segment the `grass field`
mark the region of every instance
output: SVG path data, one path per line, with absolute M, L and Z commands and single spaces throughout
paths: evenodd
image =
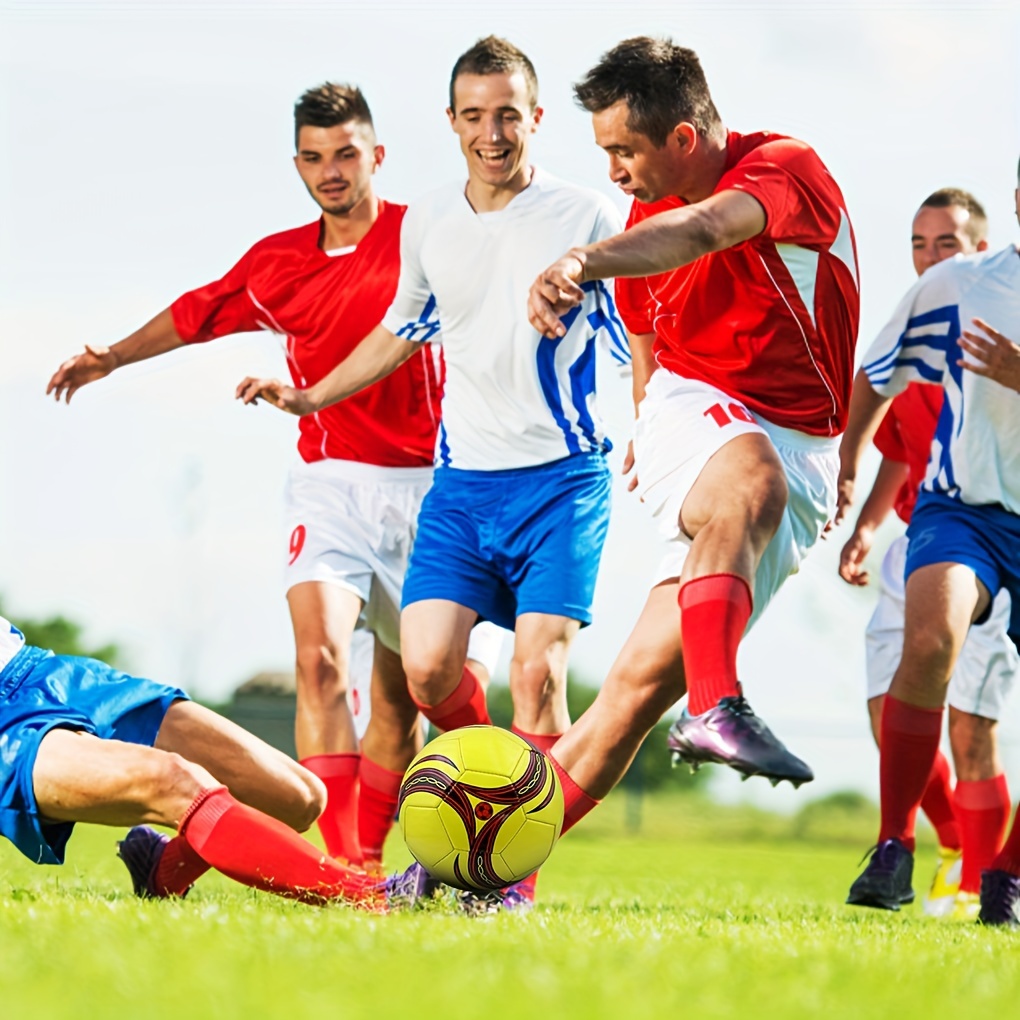
M 61 869 L 33 867 L 5 843 L 0 855 L 0 1017 L 73 1018 L 384 1017 L 432 1018 L 581 1017 L 813 1018 L 1014 1016 L 1020 973 L 1020 942 L 1011 932 L 926 920 L 915 906 L 897 915 L 844 908 L 842 902 L 871 829 L 868 819 L 859 840 L 848 842 L 862 822 L 836 809 L 791 820 L 710 805 L 693 795 L 646 802 L 641 834 L 626 834 L 624 798 L 612 799 L 581 829 L 562 842 L 541 875 L 539 908 L 529 915 L 466 918 L 445 907 L 389 917 L 361 916 L 340 908 L 314 909 L 253 893 L 210 874 L 183 903 L 139 902 L 129 894 L 122 866 L 111 854 L 116 831 L 81 827 L 70 845 L 70 863 Z M 922 848 L 915 885 L 921 890 L 934 858 L 930 848 Z M 402 848 L 391 843 L 393 866 L 403 862 Z

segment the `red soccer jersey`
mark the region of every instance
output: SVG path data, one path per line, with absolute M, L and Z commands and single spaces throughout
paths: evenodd
M 399 274 L 399 236 L 405 207 L 381 202 L 378 219 L 355 248 L 330 256 L 319 248 L 320 221 L 270 236 L 256 243 L 221 280 L 180 296 L 170 308 L 178 333 L 186 343 L 202 342 L 233 333 L 267 329 L 285 336 L 287 361 L 295 385 L 304 388 L 324 378 L 381 321 L 394 296 Z M 423 344 L 411 359 L 387 377 L 342 402 L 300 419 L 299 453 L 306 462 L 335 458 L 391 467 L 431 466 L 440 412 L 441 382 L 432 344 Z
M 655 333 L 654 354 L 659 365 L 682 376 L 706 381 L 739 399 L 770 422 L 814 435 L 835 436 L 845 428 L 853 373 L 853 356 L 860 313 L 855 241 L 840 189 L 814 151 L 803 142 L 767 132 L 744 135 L 728 132 L 725 170 L 714 191 L 740 190 L 755 197 L 766 211 L 767 223 L 761 235 L 722 251 L 707 254 L 686 266 L 654 277 L 616 280 L 617 305 L 631 333 Z M 686 203 L 675 197 L 652 204 L 633 203 L 627 226 Z
M 933 440 L 944 399 L 944 389 L 940 386 L 912 382 L 906 389 L 893 400 L 874 438 L 874 443 L 883 456 L 891 460 L 908 464 L 908 478 L 897 494 L 894 506 L 895 512 L 905 523 L 909 523 L 920 486 L 926 475 Z

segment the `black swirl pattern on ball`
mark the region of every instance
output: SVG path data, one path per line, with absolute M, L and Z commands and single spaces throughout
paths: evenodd
M 551 782 L 550 768 L 544 754 L 531 748 L 525 772 L 518 779 L 499 787 L 484 787 L 461 782 L 437 767 L 420 767 L 433 760 L 458 770 L 456 763 L 443 755 L 431 755 L 421 759 L 413 774 L 406 779 L 401 790 L 400 807 L 406 797 L 415 792 L 428 792 L 452 808 L 460 819 L 471 842 L 467 855 L 467 876 L 462 872 L 459 858 L 454 861 L 454 874 L 462 885 L 491 890 L 502 888 L 507 882 L 493 870 L 492 857 L 499 832 L 513 812 L 504 810 L 479 825 L 468 797 L 495 804 L 510 805 L 524 802 L 536 796 L 549 784 L 542 801 L 527 812 L 531 814 L 541 810 L 551 802 L 555 793 L 555 781 Z

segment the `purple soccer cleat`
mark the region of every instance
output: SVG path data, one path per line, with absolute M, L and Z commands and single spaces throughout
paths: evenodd
M 669 731 L 667 745 L 673 756 L 674 763 L 685 761 L 696 771 L 704 763 L 726 764 L 743 775 L 744 779 L 759 775 L 769 779 L 773 786 L 786 779 L 796 788 L 814 778 L 811 768 L 790 752 L 761 719 L 757 717 L 746 700 L 741 695 L 722 698 L 717 705 L 700 715 L 690 716 L 685 709 Z
M 526 913 L 533 909 L 535 904 L 535 887 L 532 875 L 505 888 L 488 892 L 466 890 L 459 893 L 458 900 L 461 910 L 470 916 L 479 916 L 505 912 Z
M 994 869 L 983 871 L 981 876 L 980 899 L 980 911 L 977 923 L 990 926 L 1015 927 L 1020 926 L 1016 911 L 1017 904 L 1020 899 L 1020 878 L 1006 871 Z
M 130 874 L 135 895 L 141 898 L 168 898 L 166 894 L 155 889 L 155 878 L 158 867 L 170 838 L 147 826 L 134 826 L 117 845 L 117 855 L 125 864 Z
M 387 903 L 390 909 L 411 909 L 424 899 L 430 899 L 440 887 L 441 883 L 430 875 L 422 865 L 415 861 L 404 871 L 384 879 L 383 886 Z

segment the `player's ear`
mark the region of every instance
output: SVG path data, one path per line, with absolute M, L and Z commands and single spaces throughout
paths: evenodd
M 698 138 L 697 129 L 689 122 L 681 122 L 674 127 L 672 134 L 679 148 L 683 153 L 688 154 L 696 149 Z
M 454 110 L 449 106 L 446 111 L 451 127 L 454 127 L 456 114 Z
M 532 131 L 535 130 L 541 121 L 544 114 L 544 109 L 537 105 L 532 112 Z
M 978 241 L 976 245 L 976 252 L 982 252 L 988 250 L 989 245 L 987 239 L 983 239 Z
M 384 145 L 378 144 L 373 148 L 374 160 L 373 173 L 382 167 L 386 153 Z

